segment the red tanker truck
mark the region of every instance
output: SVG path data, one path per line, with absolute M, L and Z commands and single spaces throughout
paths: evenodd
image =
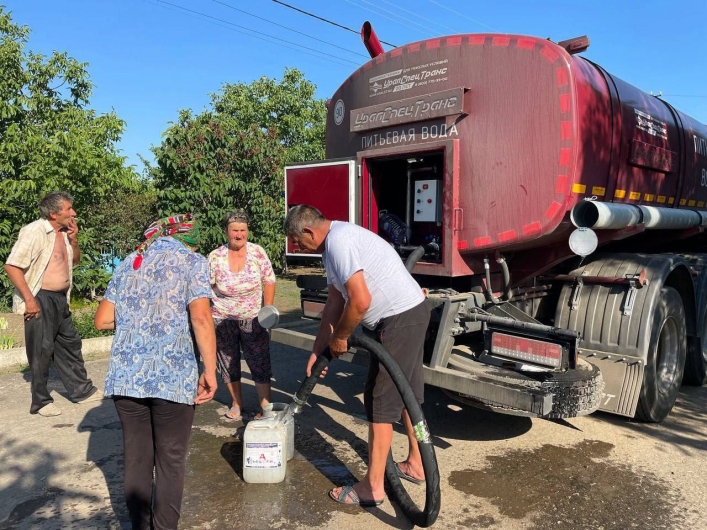
M 287 208 L 306 202 L 319 208 L 329 218 L 354 222 L 388 239 L 404 259 L 416 261 L 412 272 L 426 293 L 433 313 L 425 347 L 425 383 L 439 387 L 459 401 L 501 412 L 547 418 L 567 418 L 599 410 L 658 423 L 670 412 L 681 384 L 703 385 L 707 371 L 707 236 L 707 127 L 658 98 L 633 87 L 579 54 L 590 45 L 586 36 L 561 42 L 520 35 L 490 34 L 455 35 L 416 42 L 384 52 L 367 22 L 361 33 L 372 58 L 351 74 L 328 101 L 326 160 L 292 165 L 285 170 Z M 322 278 L 301 277 L 304 316 L 317 318 L 327 296 Z M 300 331 L 274 330 L 273 339 L 306 348 L 312 345 Z M 298 249 L 287 244 L 288 261 L 302 256 Z

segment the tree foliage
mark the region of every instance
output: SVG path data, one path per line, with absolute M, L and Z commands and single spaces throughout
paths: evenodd
M 281 230 L 285 212 L 284 195 L 284 165 L 291 162 L 323 158 L 326 109 L 323 101 L 314 98 L 316 87 L 304 79 L 302 72 L 287 68 L 281 81 L 264 77 L 250 84 L 225 84 L 220 92 L 212 96 L 212 109 L 195 116 L 190 111 L 182 111 L 177 122 L 166 131 L 162 144 L 154 150 L 158 167 L 152 169 L 153 181 L 158 193 L 158 206 L 162 215 L 191 211 L 198 213 L 203 223 L 203 253 L 207 252 L 226 242 L 221 221 L 226 212 L 234 208 L 244 208 L 251 217 L 251 240 L 264 247 L 276 269 L 284 266 L 284 235 Z
M 286 69 L 281 81 L 265 77 L 248 84 L 242 83 L 224 84 L 220 92 L 212 96 L 213 111 L 232 122 L 231 127 L 235 130 L 248 130 L 253 124 L 265 131 L 272 131 L 285 149 L 284 163 L 289 163 L 323 159 L 325 155 L 324 149 L 326 116 L 325 100 L 315 98 L 316 86 L 305 79 L 303 73 L 296 69 Z
M 102 235 L 102 227 L 82 213 L 121 190 L 140 191 L 138 176 L 132 168 L 126 166 L 116 147 L 124 128 L 124 122 L 113 112 L 99 115 L 88 107 L 92 88 L 86 64 L 59 52 L 46 56 L 26 50 L 30 30 L 14 23 L 9 13 L 0 6 L 0 261 L 4 262 L 17 236 L 20 227 L 38 217 L 37 203 L 42 196 L 53 190 L 64 190 L 75 196 L 75 208 L 78 212 L 79 240 L 83 255 L 81 265 L 76 272 L 76 283 L 100 287 L 106 280 L 96 271 L 104 266 L 105 239 Z M 0 276 L 4 302 L 12 288 L 3 271 Z M 82 277 L 89 274 L 93 279 Z
M 284 151 L 273 131 L 263 131 L 254 126 L 244 130 L 232 130 L 230 122 L 209 111 L 193 117 L 188 111 L 181 111 L 178 122 L 166 131 L 162 145 L 154 150 L 159 169 L 154 175 L 154 185 L 157 191 L 160 216 L 190 211 L 197 214 L 202 223 L 202 252 L 207 253 L 225 242 L 222 220 L 226 213 L 235 208 L 243 208 L 251 215 L 250 240 L 264 247 L 275 267 L 281 266 L 282 242 L 282 217 L 284 209 L 284 198 L 282 192 L 282 171 Z

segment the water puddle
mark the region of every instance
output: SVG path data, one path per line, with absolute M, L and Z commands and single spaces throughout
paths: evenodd
M 502 516 L 518 519 L 530 518 L 535 527 L 547 530 L 558 529 L 648 529 L 679 528 L 682 518 L 675 510 L 679 497 L 661 480 L 653 474 L 604 460 L 615 446 L 601 441 L 584 441 L 570 447 L 547 445 L 535 450 L 515 450 L 500 456 L 489 456 L 487 468 L 476 470 L 454 471 L 450 474 L 449 484 L 454 488 L 467 494 L 486 499 L 496 506 Z M 473 517 L 468 520 L 480 525 L 491 524 L 493 520 L 475 521 Z

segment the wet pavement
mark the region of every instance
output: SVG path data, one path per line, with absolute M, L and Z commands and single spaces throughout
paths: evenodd
M 447 530 L 467 528 L 516 529 L 622 529 L 707 528 L 702 504 L 707 496 L 706 452 L 707 448 L 707 388 L 684 388 L 674 411 L 662 425 L 644 425 L 606 414 L 555 422 L 500 415 L 458 405 L 440 391 L 427 388 L 424 409 L 432 433 L 441 474 L 442 508 L 436 527 Z M 198 408 L 192 435 L 180 528 L 195 529 L 413 528 L 394 501 L 366 510 L 337 504 L 327 498 L 327 491 L 337 485 L 352 483 L 365 472 L 367 428 L 361 394 L 366 368 L 336 361 L 296 422 L 295 457 L 287 463 L 286 479 L 278 484 L 246 484 L 242 479 L 242 422 L 227 421 L 223 416 L 227 408 L 226 392 L 221 388 L 215 401 Z M 76 406 L 66 400 L 61 383 L 53 381 L 55 400 L 65 413 L 53 419 L 29 415 L 29 384 L 24 373 L 0 375 L 0 529 L 129 528 L 122 493 L 122 432 L 111 401 Z M 308 353 L 273 344 L 273 400 L 287 402 L 300 385 Z M 393 453 L 403 459 L 407 440 L 397 425 Z M 102 382 L 106 360 L 86 364 L 95 381 Z M 246 407 L 255 405 L 255 391 L 245 371 L 244 392 Z M 424 503 L 424 487 L 410 484 L 407 489 L 418 503 Z

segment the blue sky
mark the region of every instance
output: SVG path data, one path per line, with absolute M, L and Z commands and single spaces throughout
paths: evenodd
M 367 58 L 358 36 L 266 0 L 3 0 L 16 22 L 32 28 L 29 49 L 47 54 L 59 49 L 86 63 L 95 86 L 91 107 L 102 113 L 114 109 L 128 124 L 120 146 L 128 160 L 142 170 L 137 154 L 151 159 L 150 147 L 160 143 L 162 133 L 184 107 L 200 112 L 224 82 L 250 82 L 262 76 L 280 78 L 286 67 L 297 67 L 318 87 L 318 97 L 329 98 L 343 80 Z M 646 0 L 640 3 L 628 0 L 576 2 L 553 0 L 538 1 L 412 0 L 282 0 L 287 3 L 358 30 L 366 19 L 371 21 L 380 39 L 398 45 L 439 35 L 482 32 L 516 33 L 551 38 L 556 41 L 587 34 L 592 44 L 584 55 L 619 77 L 646 91 L 662 92 L 670 103 L 703 123 L 707 123 L 707 0 Z M 286 44 L 287 48 L 245 34 L 233 24 L 339 57 L 326 57 Z M 237 11 L 232 7 L 337 45 L 345 50 L 322 43 Z M 164 1 L 214 17 L 210 19 L 167 5 Z

